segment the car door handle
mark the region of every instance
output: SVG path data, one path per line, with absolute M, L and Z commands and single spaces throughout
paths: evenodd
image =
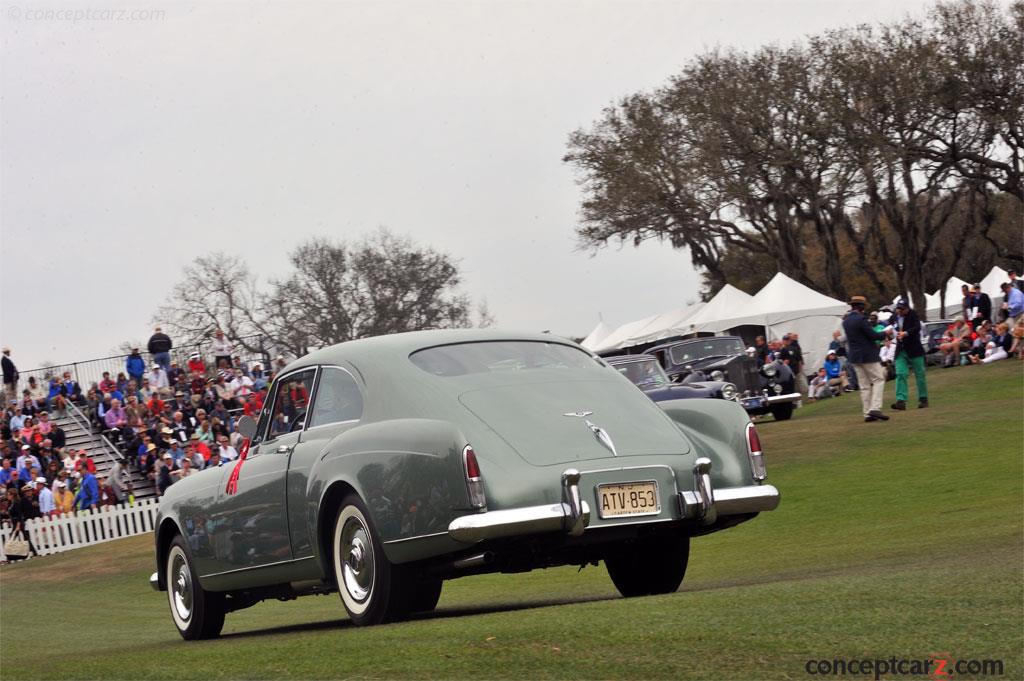
M 294 446 L 285 445 L 281 445 L 276 449 L 276 453 L 281 454 L 287 454 L 292 452 Z

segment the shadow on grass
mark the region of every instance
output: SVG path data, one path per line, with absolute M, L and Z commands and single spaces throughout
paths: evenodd
M 444 608 L 432 612 L 418 613 L 403 621 L 412 622 L 425 621 L 496 613 L 500 613 L 585 603 L 618 600 L 620 596 L 583 596 L 570 599 L 565 598 L 540 600 L 516 603 L 491 603 L 484 605 L 469 607 L 464 606 Z M 222 635 L 220 639 L 241 639 L 265 636 L 349 628 L 355 626 L 349 619 L 338 619 L 238 632 Z

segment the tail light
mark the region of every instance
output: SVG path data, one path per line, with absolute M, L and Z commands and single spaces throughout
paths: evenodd
M 480 469 L 475 453 L 471 446 L 467 445 L 463 451 L 463 463 L 467 486 L 468 495 L 470 503 L 473 508 L 482 508 L 486 506 L 486 501 Z
M 746 436 L 747 446 L 753 478 L 759 482 L 765 480 L 767 476 L 763 452 L 759 437 L 755 427 L 753 423 L 748 423 L 746 427 Z

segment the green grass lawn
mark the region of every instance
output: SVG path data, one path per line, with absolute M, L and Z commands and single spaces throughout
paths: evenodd
M 471 577 L 446 583 L 438 612 L 406 623 L 370 628 L 350 627 L 336 595 L 266 603 L 229 615 L 222 639 L 194 644 L 181 641 L 170 619 L 164 594 L 151 591 L 146 581 L 153 568 L 151 537 L 138 537 L 0 568 L 0 678 L 59 678 L 343 678 L 347 679 L 514 678 L 814 679 L 803 669 L 807 659 L 925 657 L 934 654 L 1004 661 L 1004 678 L 1022 679 L 1024 584 L 1024 376 L 1020 362 L 1001 362 L 991 366 L 929 371 L 932 408 L 896 413 L 888 423 L 863 423 L 857 394 L 806 406 L 789 421 L 759 425 L 769 464 L 769 479 L 783 491 L 779 509 L 731 530 L 694 540 L 689 571 L 680 593 L 625 601 L 619 598 L 602 567 L 549 569 L 526 574 Z

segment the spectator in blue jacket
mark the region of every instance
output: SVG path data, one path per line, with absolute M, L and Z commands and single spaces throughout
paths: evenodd
M 80 510 L 96 509 L 99 502 L 99 489 L 97 481 L 95 477 L 88 469 L 83 467 L 79 489 L 75 497 L 75 507 Z
M 830 349 L 827 354 L 823 365 L 826 375 L 828 385 L 839 390 L 845 390 L 848 385 L 845 371 L 842 363 L 838 358 L 836 350 Z
M 1010 283 L 1002 283 L 1001 288 L 1004 295 L 1004 301 L 1003 306 L 1006 310 L 1007 316 L 1007 322 L 1011 327 L 1016 324 L 1018 319 L 1024 314 L 1024 293 L 1018 288 Z
M 850 300 L 851 309 L 842 323 L 847 340 L 849 361 L 857 375 L 861 397 L 865 422 L 886 421 L 890 418 L 881 411 L 885 379 L 885 372 L 880 361 L 878 342 L 886 338 L 886 334 L 875 330 L 865 316 L 866 300 L 863 296 L 853 296 Z
M 142 379 L 146 372 L 146 362 L 142 357 L 138 347 L 134 347 L 131 353 L 126 360 L 126 370 L 129 376 L 134 379 L 137 385 L 142 385 Z

